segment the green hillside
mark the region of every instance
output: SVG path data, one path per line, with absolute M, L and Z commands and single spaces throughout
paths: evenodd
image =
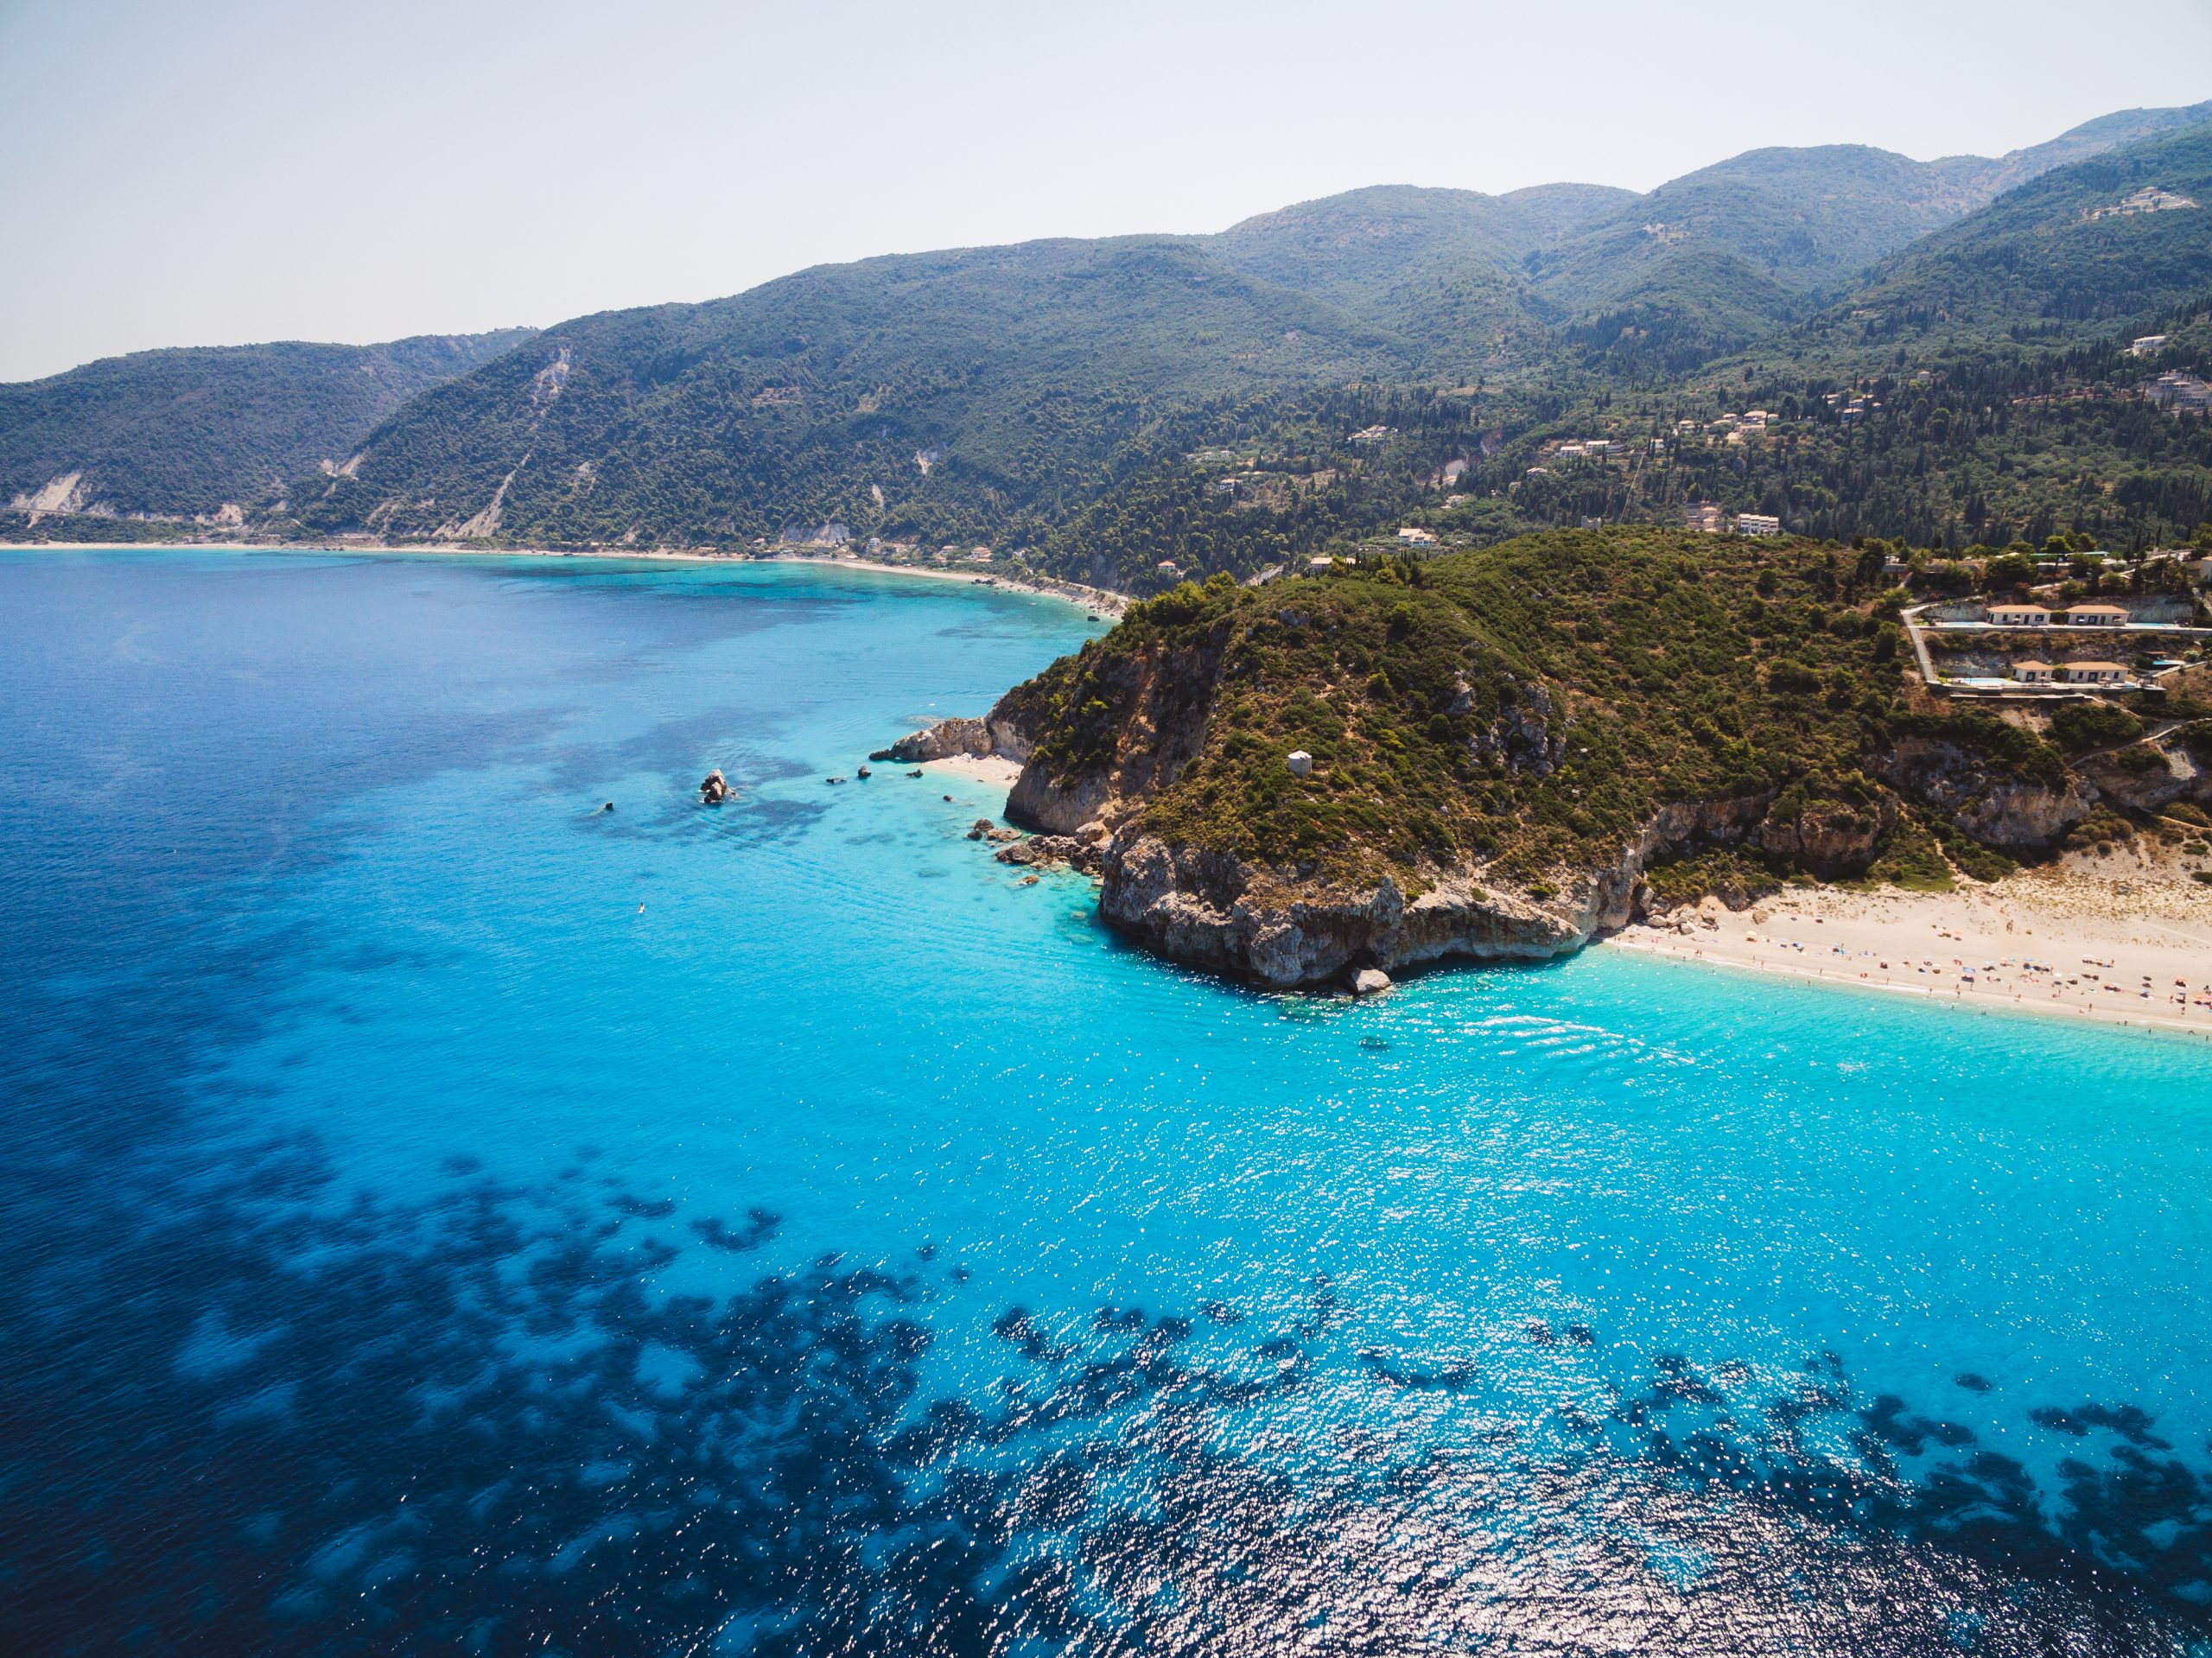
M 1880 562 L 1800 539 L 1758 543 L 1656 530 L 1552 533 L 1421 561 L 1387 558 L 1258 589 L 1188 585 L 1135 608 L 1116 629 L 1009 694 L 994 712 L 1029 734 L 1037 768 L 1062 791 L 1107 775 L 1147 778 L 1135 829 L 1175 846 L 1296 873 L 1303 886 L 1370 886 L 1386 874 L 1410 898 L 1457 868 L 1527 886 L 1608 861 L 1667 805 L 1743 801 L 1774 867 L 1850 873 L 1932 856 L 1920 805 L 1881 783 L 1893 746 L 1908 735 L 1948 741 L 1996 778 L 2033 788 L 2059 786 L 2063 761 L 2040 737 L 1986 716 L 1931 717 L 1910 703 L 1899 632 L 1879 614 Z M 1283 757 L 1296 749 L 1312 755 L 1312 777 L 1292 776 Z M 1179 764 L 1146 764 L 1154 750 L 1190 755 Z
M 2201 124 L 2051 170 L 1900 253 L 1808 333 L 1808 346 L 1829 345 L 1846 353 L 1859 341 L 1891 351 L 1934 340 L 2081 338 L 2122 320 L 2152 316 L 2212 286 L 2212 124 Z M 2120 212 L 2131 194 L 2148 188 L 2196 204 L 2168 211 Z
M 983 533 L 1021 508 L 1085 495 L 1103 486 L 1116 446 L 1179 410 L 1274 386 L 1407 372 L 1403 344 L 1322 300 L 1243 275 L 1184 239 L 1128 238 L 1100 243 L 1058 242 L 882 259 L 804 272 L 726 301 L 589 316 L 546 331 L 531 346 L 423 397 L 372 435 L 357 478 L 329 480 L 300 514 L 310 530 L 364 527 L 399 535 L 472 534 L 554 540 L 740 541 L 831 518 L 881 533 Z
M 250 346 L 154 351 L 105 359 L 40 381 L 0 385 L 0 502 L 30 497 L 75 473 L 75 486 L 54 492 L 77 506 L 99 506 L 122 514 L 212 515 L 231 502 L 250 509 L 276 500 L 289 480 L 326 461 L 343 465 L 374 426 L 421 392 L 469 371 L 530 337 L 526 329 L 468 336 L 427 336 L 365 346 L 288 342 Z
M 0 495 L 50 509 L 207 516 L 236 502 L 259 534 L 362 533 L 500 543 L 749 545 L 831 523 L 899 543 L 1025 547 L 1048 567 L 1149 589 L 1185 569 L 1248 570 L 1407 520 L 1472 542 L 1587 517 L 1669 519 L 1691 499 L 1773 511 L 1812 530 L 1945 542 L 2050 527 L 2163 534 L 2203 499 L 2196 435 L 2128 402 L 2124 330 L 2212 292 L 2202 209 L 2094 217 L 2144 186 L 2212 200 L 2212 130 L 2197 111 L 2124 111 L 2011 156 L 1918 162 L 1861 145 L 1752 151 L 1643 194 L 1557 184 L 1505 194 L 1386 186 L 1294 206 L 1209 237 L 1048 242 L 883 258 L 804 271 L 728 299 L 582 316 L 532 337 L 148 354 L 0 391 Z M 1725 448 L 1675 427 L 1761 405 L 1774 416 L 1758 442 Z M 1566 464 L 1549 439 L 1614 438 L 1604 459 Z

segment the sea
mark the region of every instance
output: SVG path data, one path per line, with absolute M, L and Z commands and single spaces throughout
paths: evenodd
M 0 552 L 0 1650 L 10 1654 L 2212 1653 L 2212 1049 L 2180 1037 L 1930 1006 L 1616 953 L 1422 973 L 1376 1000 L 1261 993 L 1150 959 L 1100 925 L 1088 879 L 1004 867 L 965 832 L 1004 800 L 982 781 L 861 761 L 899 734 L 993 699 L 1104 627 L 1072 606 L 1000 588 L 805 565 L 211 549 Z

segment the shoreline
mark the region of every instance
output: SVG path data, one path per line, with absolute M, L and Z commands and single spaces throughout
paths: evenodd
M 899 565 L 859 557 L 843 557 L 798 553 L 773 553 L 764 556 L 744 556 L 757 562 L 798 563 L 866 571 L 992 588 L 1059 600 L 1096 612 L 1103 619 L 1118 619 L 1131 601 L 1129 596 L 1073 582 L 1016 578 L 996 573 L 981 574 L 963 570 Z
M 218 549 L 240 551 L 497 557 L 594 558 L 728 565 L 743 563 L 787 563 L 828 567 L 1001 589 L 1070 603 L 1109 620 L 1118 619 L 1131 601 L 1128 595 L 1049 578 L 1028 580 L 1001 574 L 893 564 L 874 560 L 796 552 L 746 553 L 707 553 L 664 549 L 556 549 L 525 547 L 493 548 L 438 543 L 258 543 L 215 538 L 135 542 L 0 542 L 0 551 Z
M 2020 873 L 1994 886 L 1944 893 L 1861 892 L 1831 886 L 1787 890 L 1739 912 L 1708 905 L 1678 924 L 1634 924 L 1592 943 L 1660 958 L 1856 991 L 1912 996 L 1963 1012 L 2028 1013 L 2212 1039 L 2212 889 L 2139 867 L 2122 878 L 2098 870 L 2051 870 Z

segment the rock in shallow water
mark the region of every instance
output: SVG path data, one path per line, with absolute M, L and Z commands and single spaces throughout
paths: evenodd
M 1388 975 L 1378 969 L 1370 968 L 1360 970 L 1354 977 L 1352 986 L 1355 994 L 1364 996 L 1379 994 L 1393 988 L 1393 981 Z

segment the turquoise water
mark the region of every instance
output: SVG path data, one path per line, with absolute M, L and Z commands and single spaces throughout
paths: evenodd
M 2201 1043 L 1943 1010 L 1594 951 L 1564 963 L 1425 975 L 1373 1004 L 1259 995 L 1149 961 L 1097 927 L 1082 878 L 1024 886 L 961 832 L 1000 800 L 979 784 L 887 766 L 842 785 L 867 750 L 935 716 L 971 712 L 1096 629 L 1067 607 L 996 591 L 818 569 L 216 552 L 0 553 L 0 913 L 10 941 L 0 1035 L 11 1175 L 0 1198 L 0 1372 L 14 1428 L 0 1452 L 0 1626 L 19 1650 L 2179 1650 L 2197 1638 L 2212 1588 L 2211 1068 Z M 702 809 L 696 782 L 718 765 L 738 798 Z

